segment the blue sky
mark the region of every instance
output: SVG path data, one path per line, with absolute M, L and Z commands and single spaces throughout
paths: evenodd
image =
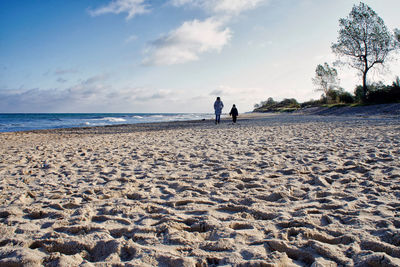
M 97 0 L 35 0 L 0 0 L 0 112 L 212 112 L 212 104 L 217 96 L 221 97 L 227 109 L 235 102 L 240 112 L 251 111 L 254 104 L 271 97 L 278 101 L 284 98 L 295 98 L 299 101 L 320 98 L 312 82 L 316 66 L 325 62 L 331 64 L 337 59 L 330 50 L 331 43 L 336 41 L 340 18 L 346 17 L 358 1 L 346 0 L 327 1 L 317 0 Z M 400 28 L 400 0 L 371 0 L 364 2 L 373 8 L 384 20 L 389 29 Z M 400 63 L 392 60 L 384 71 L 371 73 L 369 79 L 391 83 L 400 72 Z M 355 86 L 362 82 L 354 69 L 338 68 L 341 85 L 345 90 L 353 92 Z M 400 59 L 397 53 L 393 58 Z

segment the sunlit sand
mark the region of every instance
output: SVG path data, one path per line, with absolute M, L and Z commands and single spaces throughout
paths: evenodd
M 6 266 L 133 266 L 206 266 L 210 265 L 275 266 L 330 266 L 343 265 L 400 266 L 400 215 L 400 121 L 398 117 L 335 117 L 260 114 L 240 116 L 237 125 L 232 125 L 228 119 L 215 126 L 212 121 L 187 122 L 43 131 L 28 133 L 0 133 L 0 266 Z

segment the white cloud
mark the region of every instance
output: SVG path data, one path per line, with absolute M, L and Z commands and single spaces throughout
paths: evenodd
M 178 28 L 152 42 L 147 49 L 147 56 L 142 62 L 143 65 L 170 65 L 183 63 L 198 60 L 200 55 L 207 52 L 214 51 L 218 52 L 228 43 L 232 36 L 232 31 L 225 25 L 229 22 L 233 15 L 237 15 L 243 11 L 253 9 L 260 4 L 270 0 L 170 0 L 171 4 L 177 7 L 187 6 L 204 9 L 208 12 L 213 14 L 210 18 L 203 20 L 198 20 L 186 21 Z M 149 12 L 149 5 L 145 3 L 148 0 L 112 0 L 109 4 L 90 11 L 90 15 L 95 16 L 110 13 L 118 14 L 123 13 L 128 13 L 127 19 L 132 19 L 135 15 Z M 136 40 L 137 36 L 131 36 L 124 42 L 127 43 Z
M 130 43 L 135 41 L 139 38 L 135 35 L 132 35 L 128 37 L 125 41 L 125 43 Z
M 166 99 L 172 97 L 173 97 L 174 93 L 169 90 L 158 90 L 154 92 L 147 90 L 142 90 L 139 94 L 137 91 L 134 97 L 133 95 L 133 101 L 142 102 L 146 102 L 155 100 L 160 99 Z
M 32 89 L 4 90 L 0 90 L 0 112 L 128 112 L 132 111 L 134 107 L 140 105 L 148 109 L 142 112 L 149 111 L 155 107 L 148 104 L 152 103 L 158 105 L 161 103 L 170 101 L 175 96 L 174 92 L 167 90 L 157 90 L 149 88 L 134 87 L 122 88 L 117 89 L 107 84 L 108 75 L 100 75 L 91 77 L 72 86 L 64 89 L 44 89 L 36 88 Z
M 60 78 L 57 79 L 57 82 L 62 83 L 68 82 L 67 81 L 67 80 L 60 77 Z
M 106 81 L 110 76 L 110 74 L 99 74 L 101 75 L 96 75 L 91 77 L 87 79 L 82 82 L 82 85 L 94 85 L 94 84 L 98 85 L 102 85 L 102 82 Z
M 150 11 L 145 3 L 146 0 L 112 0 L 108 5 L 97 8 L 98 9 L 90 10 L 89 12 L 92 16 L 96 16 L 109 13 L 117 14 L 124 13 L 128 13 L 128 15 L 126 19 L 132 19 L 135 15 L 147 13 Z
M 246 10 L 249 10 L 254 8 L 259 4 L 265 0 L 222 0 L 220 1 L 206 1 L 209 3 L 209 7 L 210 9 L 211 7 L 214 12 L 221 12 L 236 13 L 234 14 L 240 13 Z
M 190 6 L 200 8 L 212 13 L 219 13 L 238 14 L 246 10 L 254 9 L 256 7 L 260 4 L 267 1 L 265 0 L 172 0 L 171 2 L 173 5 L 178 7 L 183 6 Z
M 256 49 L 265 49 L 267 47 L 272 45 L 273 43 L 273 41 L 257 41 L 249 40 L 247 43 L 249 47 L 253 49 L 253 48 Z
M 148 56 L 141 62 L 145 65 L 169 65 L 178 64 L 198 60 L 200 55 L 207 52 L 214 51 L 218 52 L 229 42 L 232 37 L 232 32 L 227 26 L 233 15 L 237 15 L 243 11 L 253 9 L 260 4 L 270 0 L 170 0 L 169 3 L 177 7 L 185 6 L 199 8 L 203 9 L 212 14 L 212 16 L 202 21 L 196 19 L 191 21 L 186 21 L 178 28 L 172 31 L 168 34 L 154 41 L 147 50 Z
M 211 91 L 209 95 L 214 96 L 218 96 L 224 93 L 224 90 L 220 89 L 216 89 L 212 91 Z
M 143 64 L 146 65 L 172 65 L 197 60 L 200 54 L 212 51 L 219 51 L 227 44 L 230 39 L 232 34 L 229 28 L 224 28 L 221 22 L 212 18 L 210 18 L 203 21 L 196 20 L 184 22 L 180 27 L 166 35 L 152 42 L 148 52 L 151 55 L 144 59 Z
M 78 73 L 78 70 L 74 69 L 56 69 L 58 70 L 54 71 L 54 75 L 61 75 L 70 74 L 74 74 Z
M 240 87 L 225 85 L 221 85 L 209 93 L 210 96 L 220 96 L 225 106 L 224 112 L 229 112 L 232 104 L 236 104 L 241 112 L 247 112 L 253 110 L 254 104 L 258 103 L 265 98 L 266 90 L 265 88 L 257 87 Z

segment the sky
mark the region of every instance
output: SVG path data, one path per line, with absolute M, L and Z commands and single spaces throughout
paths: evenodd
M 331 50 L 331 44 L 337 41 L 340 18 L 345 18 L 359 1 L 346 0 L 109 0 L 0 0 L 0 113 L 56 112 L 79 113 L 83 112 L 178 113 L 212 113 L 214 100 L 219 95 L 226 106 L 224 112 L 229 112 L 231 105 L 235 103 L 241 113 L 251 111 L 254 105 L 270 97 L 278 101 L 287 98 L 294 98 L 301 102 L 320 98 L 321 92 L 316 92 L 312 80 L 317 65 L 326 62 L 332 66 L 337 59 Z M 377 12 L 390 30 L 400 27 L 400 0 L 365 0 L 364 2 Z M 399 54 L 394 54 L 384 69 L 369 73 L 370 81 L 381 81 L 390 85 L 400 73 Z M 342 87 L 350 93 L 362 81 L 356 70 L 342 66 L 337 68 Z

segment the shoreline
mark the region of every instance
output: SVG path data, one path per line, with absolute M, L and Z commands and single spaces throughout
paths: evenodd
M 11 133 L 115 133 L 143 131 L 160 130 L 176 128 L 185 128 L 209 126 L 215 126 L 213 119 L 203 119 L 201 120 L 186 120 L 176 121 L 154 122 L 139 123 L 125 124 L 109 125 L 95 126 L 88 126 L 64 128 L 41 129 L 33 130 L 20 131 L 8 132 L 0 132 L 0 134 Z M 240 123 L 246 122 L 250 120 L 265 119 L 275 116 L 279 116 L 279 114 L 271 114 L 245 113 L 240 115 L 240 122 L 236 125 L 240 125 Z M 229 116 L 221 117 L 221 124 L 217 126 L 227 125 L 231 124 L 231 119 Z
M 194 120 L 182 121 L 155 122 L 112 125 L 92 126 L 64 128 L 44 129 L 8 132 L 0 132 L 0 134 L 15 133 L 26 133 L 81 134 L 104 134 L 125 133 L 151 131 L 158 131 L 170 129 L 178 129 L 206 127 L 226 127 L 244 126 L 253 123 L 257 124 L 269 121 L 275 124 L 280 122 L 285 123 L 299 119 L 299 120 L 310 121 L 322 121 L 326 120 L 345 121 L 369 120 L 373 121 L 382 119 L 395 121 L 400 119 L 400 115 L 374 114 L 375 115 L 355 114 L 357 115 L 349 114 L 345 115 L 341 114 L 328 114 L 300 113 L 247 113 L 239 115 L 237 124 L 233 124 L 230 117 L 222 117 L 220 125 L 215 125 L 213 119 Z
M 400 119 L 400 103 L 395 103 L 393 104 L 385 104 L 351 107 L 347 106 L 343 107 L 318 107 L 304 108 L 290 113 L 268 112 L 250 112 L 239 114 L 238 120 L 238 124 L 251 120 L 271 119 L 272 117 L 303 116 L 339 117 L 344 119 L 365 118 L 381 118 Z M 115 124 L 96 126 L 70 127 L 30 130 L 12 131 L 0 132 L 0 133 L 15 132 L 61 132 L 65 133 L 72 132 L 95 132 L 96 128 L 100 132 L 112 132 L 112 130 L 104 130 L 104 128 L 113 129 L 117 132 L 136 131 L 140 130 L 144 131 L 158 128 L 163 129 L 177 127 L 197 127 L 203 125 L 201 124 L 213 123 L 213 119 L 205 119 L 191 120 L 184 120 L 157 122 L 151 122 L 124 124 Z M 226 114 L 222 118 L 222 125 L 231 122 L 230 116 Z
M 9 132 L 54 129 L 76 128 L 115 125 L 132 124 L 158 122 L 179 121 L 201 120 L 210 115 L 209 114 L 199 113 L 39 113 L 22 113 L 20 114 L 0 114 L 0 132 Z
M 322 116 L 282 114 L 252 114 L 239 117 L 237 126 L 225 120 L 219 126 L 209 121 L 154 123 L 150 124 L 0 133 L 0 265 L 61 266 L 99 266 L 110 265 L 123 266 L 205 266 L 209 265 L 282 266 L 338 265 L 353 266 L 377 265 L 383 261 L 390 266 L 400 266 L 399 234 L 400 230 L 400 139 L 400 121 L 395 117 Z

